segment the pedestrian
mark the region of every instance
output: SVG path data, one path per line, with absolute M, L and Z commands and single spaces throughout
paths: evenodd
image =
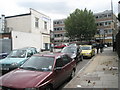
M 102 41 L 99 46 L 100 47 L 100 51 L 102 54 L 104 46 L 103 42 Z
M 98 42 L 96 43 L 97 55 L 99 52 L 99 43 Z
M 116 42 L 113 42 L 113 52 L 116 51 Z
M 52 42 L 51 45 L 50 52 L 53 52 L 54 44 Z

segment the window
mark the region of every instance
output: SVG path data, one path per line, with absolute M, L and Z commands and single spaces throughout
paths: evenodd
M 55 31 L 58 29 L 54 28 L 54 32 Z
M 63 58 L 63 61 L 64 65 L 65 65 L 71 61 L 72 61 L 72 59 L 66 55 L 65 55 L 61 58 Z
M 100 26 L 98 25 L 100 24 L 96 23 L 97 26 Z
M 44 21 L 44 29 L 47 29 L 47 23 L 48 22 Z
M 59 22 L 56 23 L 59 24 Z
M 110 35 L 112 33 L 112 29 L 111 28 L 108 32 Z
M 56 58 L 56 63 L 55 67 L 62 67 L 63 66 L 63 62 L 62 58 L 58 58 L 57 60 Z
M 105 26 L 109 25 L 107 24 L 109 23 L 105 22 Z
M 100 23 L 100 26 L 103 26 L 103 23 Z
M 28 50 L 27 55 L 27 57 L 31 57 L 33 54 L 32 50 Z
M 104 17 L 107 17 L 107 15 L 104 15 Z
M 99 18 L 102 18 L 102 16 L 99 16 Z
M 56 24 L 56 22 L 53 23 Z
M 107 34 L 109 32 L 106 30 L 104 30 L 104 33 Z
M 108 22 L 109 25 L 111 25 L 111 22 Z
M 39 18 L 35 18 L 35 27 L 38 28 L 39 26 Z
M 111 17 L 113 15 L 109 14 L 108 13 L 108 17 Z
M 98 30 L 96 33 L 96 34 L 100 34 Z

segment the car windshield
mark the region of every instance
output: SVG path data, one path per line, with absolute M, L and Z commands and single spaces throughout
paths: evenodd
M 82 48 L 81 46 L 82 50 L 91 50 L 91 47 L 89 46 L 82 46 Z
M 26 50 L 13 50 L 8 56 L 8 58 L 25 58 L 26 56 Z
M 77 52 L 77 48 L 75 47 L 67 47 L 63 48 L 61 52 L 64 53 L 72 53 Z
M 29 60 L 23 64 L 20 68 L 30 70 L 43 71 L 52 71 L 53 66 L 54 62 L 54 58 L 52 57 L 38 56 L 31 56 L 33 57 L 29 58 Z

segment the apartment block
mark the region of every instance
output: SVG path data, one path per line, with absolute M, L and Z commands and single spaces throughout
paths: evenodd
M 97 32 L 95 36 L 95 38 L 101 40 L 105 43 L 113 43 L 113 40 L 115 40 L 115 37 L 118 31 L 117 28 L 117 18 L 113 12 L 111 11 L 113 10 L 106 10 L 106 11 L 98 13 L 96 13 L 94 14 L 96 21 L 97 28 Z
M 94 13 L 96 23 L 97 27 L 97 32 L 94 38 L 96 39 L 94 40 L 100 40 L 104 42 L 105 43 L 112 43 L 114 38 L 115 41 L 115 37 L 118 31 L 117 26 L 117 18 L 111 10 L 106 10 L 106 11 L 98 13 Z M 74 41 L 78 41 L 76 40 L 71 40 L 68 38 L 67 38 L 65 34 L 66 32 L 64 28 L 65 27 L 64 22 L 65 19 L 57 19 L 59 20 L 54 20 L 53 23 L 53 27 L 54 39 L 54 43 L 62 43 L 60 42 L 69 43 Z

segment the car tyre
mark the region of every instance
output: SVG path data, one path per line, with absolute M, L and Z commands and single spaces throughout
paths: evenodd
M 90 58 L 91 59 L 93 55 L 92 56 L 92 52 Z
M 75 70 L 72 70 L 70 77 L 71 80 L 75 75 Z

